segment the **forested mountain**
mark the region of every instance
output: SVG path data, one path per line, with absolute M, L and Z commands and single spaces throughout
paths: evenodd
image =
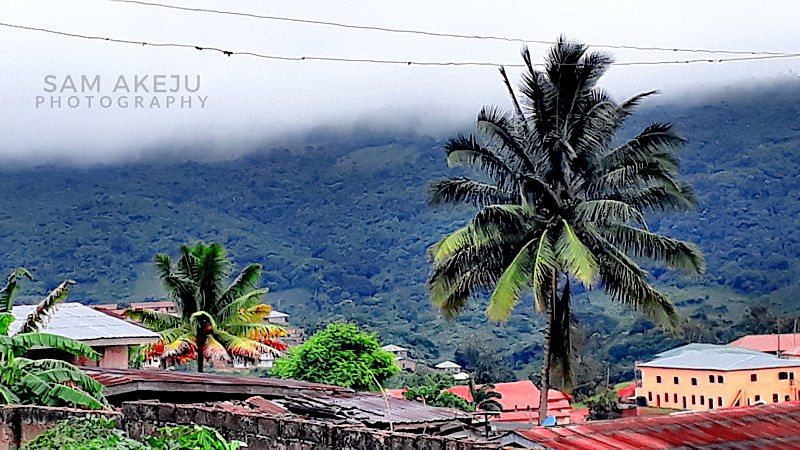
M 451 322 L 440 318 L 428 301 L 425 285 L 429 269 L 425 248 L 469 218 L 471 211 L 428 207 L 428 183 L 457 172 L 447 168 L 441 146 L 443 138 L 351 132 L 346 137 L 332 133 L 309 136 L 304 146 L 276 149 L 267 144 L 249 156 L 230 161 L 149 163 L 83 168 L 56 166 L 3 170 L 0 179 L 0 233 L 3 271 L 22 264 L 35 271 L 38 292 L 68 277 L 78 281 L 71 298 L 88 303 L 126 301 L 162 295 L 152 264 L 156 252 L 175 253 L 181 243 L 201 240 L 222 242 L 237 263 L 262 262 L 272 304 L 290 313 L 295 324 L 313 328 L 337 318 L 355 319 L 378 332 L 383 340 L 411 347 L 422 360 L 450 356 L 458 345 L 477 341 L 485 348 L 495 349 L 520 376 L 528 375 L 540 354 L 538 335 L 542 325 L 528 302 L 518 306 L 530 314 L 513 315 L 508 324 L 490 325 L 479 306 Z M 633 131 L 652 121 L 675 122 L 690 144 L 681 155 L 684 177 L 694 185 L 701 206 L 696 213 L 649 218 L 650 227 L 662 233 L 696 242 L 707 256 L 708 275 L 698 280 L 659 270 L 653 273 L 672 296 L 690 323 L 687 338 L 714 341 L 732 338 L 749 304 L 760 303 L 794 318 L 800 300 L 800 83 L 754 89 L 728 97 L 724 93 L 688 106 L 666 105 L 647 108 L 629 125 Z M 577 304 L 579 356 L 587 372 L 605 372 L 605 361 L 617 362 L 615 373 L 630 373 L 631 363 L 675 343 L 635 314 L 629 313 L 589 292 Z M 606 312 L 589 323 L 583 313 L 590 308 Z

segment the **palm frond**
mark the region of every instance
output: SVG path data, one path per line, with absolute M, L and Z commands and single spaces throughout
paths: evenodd
M 632 222 L 636 222 L 644 226 L 646 225 L 644 217 L 640 211 L 635 207 L 623 201 L 606 199 L 600 200 L 592 200 L 578 203 L 574 210 L 574 215 L 578 223 L 587 222 L 606 224 L 624 224 Z
M 682 269 L 692 273 L 701 274 L 705 273 L 705 263 L 699 249 L 694 244 L 658 235 L 650 231 L 623 225 L 611 225 L 600 230 L 612 244 L 635 257 L 642 257 L 665 263 L 668 267 Z
M 595 276 L 597 272 L 597 263 L 592 253 L 581 241 L 570 224 L 562 219 L 563 227 L 562 232 L 555 246 L 556 259 L 559 263 L 566 271 L 579 280 L 587 287 L 591 287 Z
M 443 204 L 466 204 L 474 206 L 488 206 L 494 204 L 507 204 L 515 201 L 515 195 L 510 192 L 503 191 L 495 185 L 480 182 L 469 179 L 465 177 L 459 177 L 436 181 L 431 186 L 431 198 L 430 203 L 434 205 Z
M 70 285 L 74 285 L 76 281 L 66 280 L 47 295 L 36 307 L 32 313 L 28 316 L 18 332 L 19 333 L 28 333 L 40 330 L 46 327 L 58 304 L 62 302 L 67 298 Z
M 488 136 L 496 141 L 507 155 L 513 158 L 514 162 L 511 169 L 523 168 L 530 173 L 536 173 L 536 169 L 526 153 L 522 144 L 514 132 L 515 127 L 511 118 L 499 108 L 495 107 L 484 107 L 480 112 L 477 119 L 477 128 Z
M 506 161 L 492 151 L 492 148 L 483 146 L 479 144 L 473 135 L 466 136 L 460 135 L 451 139 L 444 145 L 444 149 L 447 155 L 448 165 L 452 167 L 461 167 L 465 166 L 484 174 L 497 181 L 499 185 L 504 187 L 509 185 L 514 176 L 513 172 Z
M 539 240 L 531 240 L 523 246 L 505 270 L 496 283 L 486 312 L 490 319 L 494 321 L 505 321 L 518 302 L 522 291 L 531 286 L 533 281 L 534 257 L 534 250 Z
M 214 312 L 219 311 L 238 298 L 256 289 L 262 275 L 263 267 L 259 264 L 248 264 L 220 296 L 218 301 L 214 303 Z M 262 296 L 266 294 L 265 291 Z
M 19 291 L 19 280 L 26 278 L 30 280 L 34 279 L 32 275 L 28 270 L 23 267 L 19 267 L 10 273 L 7 278 L 6 284 L 0 292 L 0 312 L 9 312 L 12 310 L 14 301 Z
M 653 123 L 636 136 L 620 146 L 610 151 L 603 159 L 603 166 L 609 168 L 617 168 L 622 166 L 647 164 L 654 155 L 670 155 L 683 147 L 685 140 L 675 133 L 670 124 L 660 123 Z
M 129 310 L 125 311 L 125 316 L 135 321 L 140 323 L 147 328 L 153 331 L 159 332 L 177 327 L 182 323 L 181 318 L 168 314 L 149 310 L 139 309 Z

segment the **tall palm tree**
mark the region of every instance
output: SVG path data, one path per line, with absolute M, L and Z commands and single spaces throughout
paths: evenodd
M 6 285 L 0 292 L 0 404 L 36 404 L 48 406 L 75 406 L 90 409 L 100 409 L 108 406 L 103 394 L 103 386 L 70 363 L 53 359 L 32 359 L 25 357 L 32 348 L 49 348 L 74 356 L 97 359 L 101 356 L 86 344 L 61 336 L 40 332 L 58 305 L 67 298 L 69 286 L 75 283 L 69 280 L 62 283 L 40 302 L 19 328 L 12 333 L 10 328 L 14 318 L 12 313 L 14 300 L 19 290 L 18 281 L 24 278 L 32 279 L 31 273 L 22 267 L 9 274 Z
M 262 272 L 261 264 L 247 265 L 231 283 L 226 285 L 232 267 L 223 247 L 217 243 L 209 245 L 200 242 L 193 246 L 182 245 L 180 259 L 173 264 L 168 255 L 160 254 L 156 256 L 156 266 L 163 285 L 173 299 L 178 303 L 181 313 L 178 317 L 161 313 L 143 310 L 128 311 L 128 316 L 161 333 L 161 340 L 149 348 L 150 356 L 160 356 L 162 360 L 177 361 L 196 360 L 198 372 L 203 372 L 205 360 L 228 360 L 235 357 L 257 362 L 263 352 L 276 355 L 287 347 L 276 339 L 287 334 L 284 330 L 267 322 L 271 308 L 261 302 L 269 289 L 257 288 Z
M 643 259 L 700 274 L 705 270 L 702 256 L 694 245 L 650 232 L 644 217 L 645 212 L 687 210 L 697 205 L 691 187 L 677 180 L 679 165 L 674 152 L 685 144 L 668 123 L 654 123 L 620 145 L 614 145 L 620 128 L 641 101 L 656 91 L 642 93 L 619 104 L 596 83 L 612 64 L 612 58 L 604 53 L 589 53 L 585 45 L 561 37 L 547 54 L 543 70 L 536 70 L 526 47 L 521 51 L 526 66 L 517 91 L 513 89 L 504 68 L 499 71 L 512 100 L 513 112 L 485 106 L 476 119 L 480 136 L 457 136 L 444 146 L 450 166 L 463 166 L 478 173 L 479 178 L 458 177 L 436 182 L 432 187 L 432 203 L 467 204 L 481 208 L 467 225 L 449 234 L 430 249 L 434 269 L 428 284 L 433 303 L 450 317 L 463 309 L 472 293 L 492 289 L 487 315 L 494 321 L 506 320 L 524 292 L 532 291 L 536 310 L 547 314 L 548 324 L 545 332 L 540 415 L 542 420 L 546 414 L 551 365 L 557 364 L 566 385 L 570 384 L 570 303 L 572 282 L 603 289 L 612 299 L 639 310 L 673 330 L 678 327 L 677 314 L 667 297 L 652 287 L 637 261 Z

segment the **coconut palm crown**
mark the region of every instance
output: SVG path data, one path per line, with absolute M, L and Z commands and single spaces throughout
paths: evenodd
M 287 347 L 276 338 L 287 335 L 285 330 L 266 322 L 272 307 L 261 302 L 269 289 L 257 287 L 262 274 L 262 266 L 258 264 L 248 264 L 230 284 L 226 284 L 231 272 L 231 264 L 223 247 L 216 243 L 209 245 L 200 242 L 193 246 L 181 246 L 181 256 L 174 264 L 167 254 L 156 255 L 156 264 L 159 276 L 165 289 L 178 304 L 181 312 L 180 317 L 146 310 L 128 311 L 127 315 L 161 334 L 161 340 L 146 350 L 147 356 L 158 356 L 165 362 L 185 362 L 193 359 L 197 361 L 197 370 L 203 373 L 205 360 L 229 361 L 235 357 L 254 362 L 264 353 L 276 355 Z
M 478 136 L 456 136 L 444 145 L 449 164 L 473 171 L 478 177 L 459 177 L 438 181 L 432 185 L 432 204 L 468 204 L 480 209 L 469 223 L 443 238 L 429 250 L 434 268 L 428 284 L 432 302 L 448 316 L 458 314 L 476 292 L 492 291 L 487 312 L 492 321 L 506 320 L 525 292 L 532 292 L 536 309 L 547 313 L 549 325 L 545 334 L 542 396 L 546 399 L 551 363 L 557 363 L 567 386 L 570 382 L 570 311 L 571 283 L 578 282 L 589 288 L 603 289 L 612 299 L 644 312 L 649 318 L 674 330 L 678 328 L 678 315 L 667 297 L 649 284 L 647 272 L 638 264 L 643 260 L 699 274 L 704 272 L 704 261 L 694 245 L 649 231 L 644 214 L 655 211 L 684 211 L 697 206 L 692 188 L 677 179 L 679 164 L 675 153 L 685 142 L 667 123 L 653 123 L 628 140 L 621 140 L 618 132 L 642 100 L 656 92 L 644 92 L 620 104 L 596 83 L 612 64 L 610 55 L 588 51 L 587 46 L 561 37 L 546 56 L 543 70 L 535 69 L 527 47 L 521 51 L 525 65 L 518 88 L 514 90 L 504 69 L 499 69 L 514 108 L 509 112 L 493 106 L 482 108 L 477 119 Z

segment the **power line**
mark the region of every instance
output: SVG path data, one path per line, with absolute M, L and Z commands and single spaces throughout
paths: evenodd
M 436 37 L 470 39 L 551 45 L 556 41 L 491 35 L 474 35 L 428 31 L 352 24 L 337 22 L 279 16 L 275 16 L 224 10 L 189 7 L 136 0 L 105 0 L 110 2 L 131 4 L 177 10 L 225 15 L 267 20 L 328 26 L 341 28 L 394 33 L 412 34 Z M 622 49 L 648 51 L 663 51 L 693 53 L 741 55 L 770 55 L 779 56 L 789 54 L 784 52 L 764 51 L 747 51 L 716 49 L 684 48 L 675 48 L 651 46 L 643 46 L 612 44 L 590 44 L 591 47 L 615 49 Z
M 178 43 L 163 43 L 115 38 L 91 35 L 86 35 L 56 30 L 0 22 L 0 26 L 10 28 L 39 32 L 80 39 L 167 48 L 177 48 L 216 52 L 229 56 L 249 56 L 263 59 L 287 61 L 315 61 L 382 64 L 393 65 L 442 66 L 454 67 L 458 66 L 509 67 L 520 68 L 526 66 L 522 64 L 503 64 L 491 62 L 471 61 L 423 61 L 380 59 L 313 56 L 290 56 L 274 55 L 245 51 L 234 51 L 217 47 Z M 761 55 L 712 59 L 707 58 L 676 60 L 619 62 L 613 65 L 617 66 L 636 66 L 669 65 L 699 63 L 715 63 L 795 58 L 800 57 L 800 54 L 782 54 L 780 55 Z M 544 64 L 533 64 L 540 67 Z

